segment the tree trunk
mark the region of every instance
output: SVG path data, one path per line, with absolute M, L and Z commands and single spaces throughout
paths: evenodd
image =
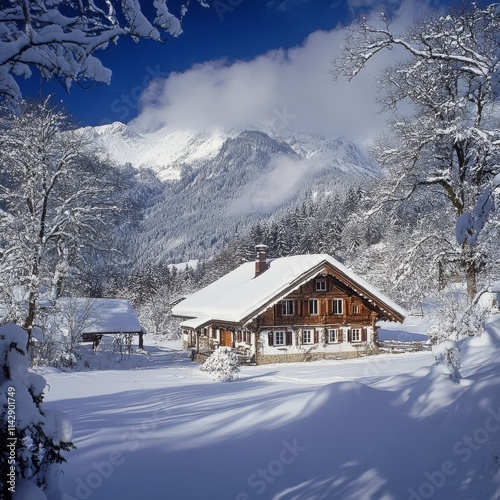
M 464 256 L 463 265 L 465 276 L 467 291 L 467 298 L 471 304 L 477 293 L 477 268 L 476 263 L 473 257 L 473 252 L 471 248 L 463 248 L 463 252 Z
M 38 256 L 39 252 L 38 250 L 33 262 L 29 286 L 28 301 L 28 307 L 26 316 L 23 327 L 26 331 L 28 335 L 28 340 L 26 348 L 28 353 L 31 343 L 33 326 L 36 316 L 38 294 L 39 292 L 38 276 L 39 272 L 39 260 Z
M 26 318 L 23 327 L 26 331 L 28 335 L 28 340 L 26 348 L 27 354 L 29 351 L 32 335 L 32 330 L 36 312 L 36 295 L 37 295 L 34 291 L 30 291 L 28 301 L 28 309 Z

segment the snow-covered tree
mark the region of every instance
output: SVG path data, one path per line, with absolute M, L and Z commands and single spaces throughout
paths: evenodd
M 170 12 L 166 0 L 80 0 L 6 0 L 0 10 L 0 95 L 9 100 L 20 100 L 20 90 L 15 78 L 31 76 L 33 68 L 37 68 L 44 79 L 57 78 L 67 90 L 74 81 L 83 86 L 96 82 L 110 82 L 111 71 L 105 68 L 95 53 L 124 37 L 129 37 L 136 41 L 142 39 L 163 40 L 165 34 L 177 37 L 181 32 L 181 20 L 187 10 L 188 0 L 175 15 Z M 209 6 L 202 0 L 197 0 L 202 6 Z
M 109 215 L 118 209 L 119 200 L 113 198 L 112 194 L 115 187 L 109 173 L 113 170 L 98 160 L 90 148 L 89 139 L 80 133 L 70 130 L 68 117 L 63 111 L 55 110 L 47 100 L 40 103 L 22 102 L 19 114 L 8 112 L 0 117 L 0 272 L 3 294 L 10 294 L 10 302 L 22 305 L 11 313 L 11 318 L 21 324 L 30 334 L 36 314 L 37 303 L 41 289 L 52 290 L 49 298 L 55 298 L 61 294 L 64 283 L 81 258 L 85 249 L 102 249 L 106 240 L 102 236 Z
M 210 374 L 215 382 L 228 382 L 234 380 L 236 373 L 240 372 L 239 367 L 238 358 L 236 354 L 228 348 L 220 347 L 211 354 L 204 364 L 201 365 L 200 369 Z
M 11 498 L 11 493 L 13 498 L 48 498 L 56 500 L 62 498 L 60 483 L 62 472 L 59 464 L 67 461 L 61 453 L 69 451 L 74 446 L 71 442 L 72 434 L 71 424 L 61 411 L 44 409 L 43 401 L 46 382 L 43 376 L 28 371 L 28 358 L 25 348 L 27 341 L 27 333 L 15 324 L 7 324 L 0 327 L 0 441 L 2 445 L 0 452 L 0 489 L 3 493 L 2 498 Z
M 431 327 L 427 333 L 432 344 L 438 344 L 444 341 L 460 341 L 469 336 L 480 336 L 483 331 L 483 326 L 486 320 L 492 316 L 496 311 L 491 306 L 487 306 L 481 301 L 476 301 L 472 304 L 468 304 L 460 289 L 456 290 L 449 288 L 435 300 L 435 309 L 434 313 L 440 321 Z
M 434 347 L 432 352 L 436 360 L 436 367 L 440 367 L 443 374 L 450 377 L 455 383 L 459 383 L 462 377 L 460 373 L 461 347 L 462 342 L 447 340 Z
M 30 362 L 31 366 L 47 365 L 62 368 L 72 368 L 77 362 L 81 356 L 78 350 L 78 345 L 82 340 L 83 332 L 92 328 L 100 317 L 98 308 L 93 299 L 69 298 L 62 298 L 49 306 L 37 311 L 36 323 L 39 327 L 34 336 Z
M 496 13 L 497 3 L 482 8 L 475 1 L 443 16 L 430 17 L 415 25 L 404 34 L 399 35 L 391 30 L 390 22 L 383 16 L 380 26 L 371 26 L 365 21 L 349 35 L 341 58 L 336 61 L 335 76 L 343 74 L 351 78 L 355 77 L 371 59 L 383 50 L 399 48 L 404 56 L 399 63 L 386 69 L 380 78 L 381 102 L 385 108 L 394 110 L 394 118 L 390 124 L 390 136 L 380 140 L 375 149 L 376 158 L 391 171 L 384 191 L 375 193 L 381 202 L 405 203 L 416 195 L 422 193 L 436 201 L 436 205 L 444 204 L 445 213 L 453 217 L 455 228 L 443 226 L 444 232 L 454 228 L 456 238 L 455 261 L 463 272 L 470 300 L 477 292 L 477 276 L 483 256 L 479 245 L 479 237 L 495 207 L 495 194 L 500 184 L 498 106 L 494 86 L 494 77 L 500 65 L 497 55 L 497 38 L 500 31 L 500 16 Z M 397 114 L 401 104 L 404 112 Z

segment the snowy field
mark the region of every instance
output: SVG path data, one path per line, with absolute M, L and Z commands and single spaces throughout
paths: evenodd
M 431 352 L 385 355 L 349 360 L 242 367 L 238 380 L 228 383 L 216 383 L 174 345 L 151 346 L 148 361 L 138 369 L 63 373 L 50 369 L 42 369 L 51 390 L 46 395 L 46 407 L 65 411 L 73 423 L 76 449 L 68 455 L 63 484 L 67 499 L 222 500 L 277 499 L 481 499 L 500 498 L 499 466 L 500 438 L 500 319 L 489 325 L 489 333 L 468 342 L 462 357 L 462 380 L 455 384 L 434 361 Z

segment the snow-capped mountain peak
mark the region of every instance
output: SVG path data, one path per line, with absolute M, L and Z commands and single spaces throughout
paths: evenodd
M 222 152 L 226 142 L 241 137 L 256 141 L 255 146 L 258 150 L 263 144 L 264 137 L 275 144 L 285 144 L 299 156 L 304 159 L 311 159 L 322 164 L 330 165 L 344 172 L 355 170 L 376 176 L 377 170 L 357 145 L 340 137 L 329 138 L 299 133 L 269 133 L 259 130 L 217 129 L 200 132 L 192 130 L 172 130 L 165 127 L 153 132 L 138 132 L 134 128 L 119 122 L 89 129 L 93 135 L 93 139 L 108 158 L 118 164 L 128 163 L 137 168 L 147 167 L 153 170 L 162 181 L 179 180 L 182 175 L 182 167 L 186 165 L 195 168 L 202 163 L 215 159 Z
M 93 128 L 93 139 L 105 154 L 113 161 L 118 164 L 124 164 L 128 163 L 137 168 L 147 167 L 151 169 L 164 181 L 180 179 L 181 171 L 179 164 L 190 164 L 215 157 L 226 140 L 231 137 L 230 133 L 217 130 L 206 132 L 201 132 L 185 130 L 175 131 L 164 128 L 151 133 L 141 133 L 122 123 L 116 122 L 112 124 Z

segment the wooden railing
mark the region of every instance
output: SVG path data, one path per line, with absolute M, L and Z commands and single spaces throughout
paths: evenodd
M 427 351 L 431 351 L 431 345 L 425 342 L 411 342 L 389 341 L 379 341 L 378 343 L 380 348 L 387 351 L 392 352 L 406 352 Z
M 334 325 L 350 324 L 355 325 L 371 325 L 372 321 L 372 316 L 369 314 L 337 315 L 327 314 L 329 315 L 321 314 L 319 315 L 276 315 L 274 318 L 274 324 L 264 326 L 293 325 L 329 324 Z

